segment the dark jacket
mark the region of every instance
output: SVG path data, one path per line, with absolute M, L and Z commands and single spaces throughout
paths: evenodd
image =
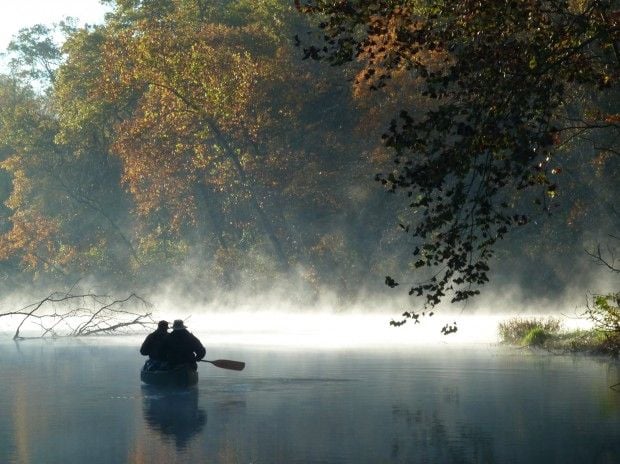
M 185 329 L 175 329 L 166 338 L 164 344 L 164 350 L 166 354 L 166 360 L 173 366 L 186 363 L 193 364 L 196 368 L 196 362 L 203 358 L 207 352 L 197 337 Z
M 165 360 L 166 356 L 164 352 L 164 344 L 165 340 L 168 336 L 167 330 L 163 329 L 158 329 L 147 336 L 142 345 L 140 349 L 140 354 L 147 356 L 147 354 L 151 360 L 161 361 Z

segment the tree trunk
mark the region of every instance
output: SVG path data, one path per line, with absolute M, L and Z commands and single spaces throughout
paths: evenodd
M 211 224 L 212 232 L 217 238 L 220 248 L 228 251 L 230 247 L 225 237 L 222 225 L 221 214 L 214 209 L 212 194 L 202 180 L 198 184 L 197 191 L 201 206 L 200 210 L 201 213 L 200 224 L 202 239 L 206 249 L 209 232 L 207 227 L 207 223 Z M 229 269 L 224 269 L 223 274 L 223 283 L 226 288 L 232 288 L 235 283 Z
M 227 156 L 232 162 L 243 186 L 246 190 L 250 197 L 250 203 L 257 215 L 259 221 L 273 248 L 280 267 L 284 271 L 289 271 L 290 267 L 282 246 L 279 239 L 276 234 L 271 223 L 257 198 L 255 190 L 250 186 L 244 169 L 238 156 L 228 142 L 226 138 L 220 131 L 215 122 L 207 120 L 208 125 L 218 141 L 224 149 Z

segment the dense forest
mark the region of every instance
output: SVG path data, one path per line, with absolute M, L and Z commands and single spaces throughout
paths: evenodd
M 620 231 L 619 183 L 620 125 L 620 7 L 616 1 L 434 1 L 150 0 L 107 0 L 112 9 L 103 25 L 78 27 L 69 20 L 52 28 L 40 25 L 20 31 L 6 51 L 10 64 L 0 77 L 0 281 L 4 291 L 71 284 L 80 279 L 106 288 L 141 289 L 168 285 L 176 292 L 205 299 L 227 292 L 249 297 L 283 286 L 293 301 L 310 303 L 325 290 L 339 296 L 344 303 L 371 295 L 410 295 L 415 308 L 471 298 L 484 286 L 521 289 L 521 297 L 556 298 L 569 290 L 607 292 L 618 286 L 587 252 L 612 263 Z

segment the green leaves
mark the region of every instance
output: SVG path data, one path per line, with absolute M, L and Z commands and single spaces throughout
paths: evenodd
M 18 77 L 24 82 L 36 86 L 45 88 L 54 82 L 56 70 L 62 61 L 63 56 L 60 45 L 56 42 L 58 34 L 66 37 L 75 32 L 72 19 L 68 18 L 51 27 L 40 24 L 27 28 L 21 29 L 7 47 L 7 51 L 10 58 L 9 64 L 13 77 Z
M 371 83 L 371 90 L 380 88 L 373 76 L 399 76 L 406 72 L 416 77 L 416 85 L 401 91 L 418 92 L 424 97 L 415 109 L 402 108 L 382 139 L 394 154 L 396 169 L 376 178 L 391 192 L 400 192 L 415 199 L 409 206 L 417 212 L 410 231 L 423 244 L 415 247 L 413 269 L 429 280 L 412 288 L 410 294 L 426 296 L 424 306 L 435 306 L 450 292 L 453 302 L 465 300 L 479 293 L 475 288 L 489 281 L 490 262 L 498 240 L 503 240 L 511 229 L 530 223 L 522 202 L 535 191 L 546 200 L 538 203 L 548 214 L 561 192 L 560 184 L 549 178 L 562 170 L 550 165 L 551 155 L 563 149 L 563 143 L 596 134 L 610 141 L 607 147 L 617 153 L 618 127 L 602 122 L 608 113 L 617 114 L 617 103 L 604 110 L 602 100 L 614 98 L 618 83 L 606 78 L 608 69 L 617 69 L 620 33 L 608 2 L 594 2 L 579 10 L 570 3 L 515 0 L 504 2 L 482 2 L 475 0 L 447 1 L 431 12 L 407 2 L 348 2 L 344 4 L 317 0 L 305 2 L 302 11 L 321 17 L 325 47 L 306 47 L 306 55 L 334 63 L 353 59 L 363 63 L 357 83 Z M 590 111 L 593 101 L 589 94 L 601 99 L 601 109 Z M 583 90 L 585 99 L 577 100 Z

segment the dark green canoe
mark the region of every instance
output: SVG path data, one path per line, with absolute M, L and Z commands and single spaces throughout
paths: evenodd
M 149 385 L 178 387 L 189 387 L 197 384 L 198 380 L 198 372 L 190 365 L 182 365 L 172 369 L 166 370 L 146 370 L 143 368 L 140 373 L 141 381 Z

